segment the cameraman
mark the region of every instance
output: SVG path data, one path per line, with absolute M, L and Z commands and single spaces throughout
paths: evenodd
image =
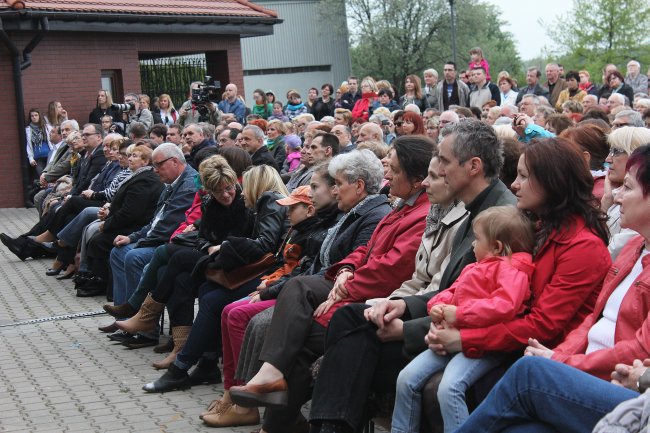
M 183 103 L 179 111 L 178 124 L 182 126 L 183 128 L 189 125 L 198 123 L 202 121 L 206 121 L 206 119 L 201 120 L 201 114 L 198 106 L 192 102 L 192 92 L 199 89 L 204 84 L 199 81 L 191 82 L 190 89 L 190 94 L 188 100 Z M 216 104 L 212 102 L 207 103 L 201 106 L 207 108 L 209 114 L 207 122 L 216 126 L 219 124 L 220 114 Z
M 134 93 L 129 93 L 125 95 L 125 100 L 124 104 L 130 106 L 129 111 L 123 111 L 123 117 L 126 123 L 125 131 L 128 137 L 130 130 L 131 122 L 138 122 L 143 124 L 148 132 L 153 125 L 153 117 L 151 112 L 149 109 L 142 107 L 138 94 Z

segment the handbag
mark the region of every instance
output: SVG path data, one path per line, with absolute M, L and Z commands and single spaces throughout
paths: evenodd
M 176 245 L 187 247 L 196 248 L 199 237 L 198 229 L 192 231 L 179 233 L 171 239 L 171 242 Z
M 248 264 L 226 272 L 222 269 L 216 269 L 206 268 L 205 273 L 206 280 L 216 283 L 230 290 L 234 290 L 264 273 L 268 269 L 276 263 L 276 257 L 271 253 L 267 253 L 255 262 Z

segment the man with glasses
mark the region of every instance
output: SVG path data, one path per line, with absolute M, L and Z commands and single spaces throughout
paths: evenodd
M 454 125 L 459 122 L 460 118 L 456 112 L 450 110 L 448 111 L 444 111 L 439 117 L 438 129 L 441 130 L 448 126 Z
M 628 126 L 635 127 L 645 127 L 644 122 L 640 113 L 636 111 L 627 109 L 629 110 L 624 110 L 617 113 L 613 122 L 612 123 L 612 130 L 615 129 Z
M 186 161 L 184 156 L 174 143 L 164 143 L 153 151 L 152 158 L 153 169 L 165 185 L 159 198 L 154 216 L 150 223 L 139 230 L 126 236 L 120 235 L 114 239 L 110 257 L 113 282 L 113 297 L 121 303 L 128 299 L 138 285 L 144 268 L 149 263 L 156 247 L 168 242 L 172 234 L 185 217 L 185 212 L 192 204 L 197 188 L 193 179 L 199 174 Z M 128 339 L 136 348 L 157 344 L 157 334 L 132 336 L 118 330 L 113 336 L 113 341 L 124 341 Z
M 463 81 L 456 78 L 456 63 L 449 61 L 444 64 L 443 71 L 444 80 L 438 81 L 436 94 L 437 98 L 437 106 L 442 110 L 448 110 L 450 105 L 457 105 L 465 107 L 469 107 L 469 95 L 470 91 L 468 86 Z
M 356 144 L 351 142 L 352 134 L 350 128 L 343 125 L 336 125 L 331 129 L 331 134 L 335 135 L 338 140 L 339 144 L 339 153 L 346 153 L 350 152 L 356 148 Z
M 232 128 L 227 128 L 219 133 L 217 141 L 219 148 L 237 147 L 236 139 L 240 131 L 236 129 Z

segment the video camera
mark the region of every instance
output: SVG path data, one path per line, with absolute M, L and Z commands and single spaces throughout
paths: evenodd
M 197 106 L 204 105 L 210 103 L 211 99 L 215 99 L 217 90 L 221 89 L 220 82 L 218 81 L 214 81 L 211 76 L 205 76 L 204 83 L 199 85 L 198 89 L 192 89 L 191 102 L 192 104 Z

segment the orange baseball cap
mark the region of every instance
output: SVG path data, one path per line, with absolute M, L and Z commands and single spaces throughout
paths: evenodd
M 275 200 L 279 205 L 286 206 L 290 206 L 298 203 L 302 203 L 308 205 L 313 205 L 313 203 L 310 194 L 311 187 L 304 185 L 306 186 L 300 186 L 294 189 L 290 195 L 290 196 L 283 199 Z

